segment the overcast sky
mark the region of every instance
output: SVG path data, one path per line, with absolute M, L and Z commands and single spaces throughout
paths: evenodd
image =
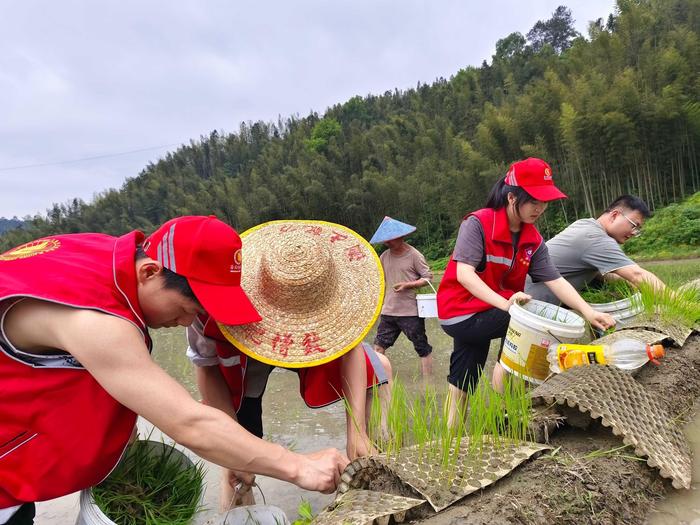
M 404 0 L 299 0 L 246 2 L 199 0 L 38 1 L 30 0 L 4 0 L 0 8 L 0 218 L 44 213 L 51 205 L 77 196 L 89 201 L 95 193 L 120 185 L 179 144 L 215 130 L 235 133 L 241 121 L 274 120 L 294 114 L 305 116 L 355 96 L 411 87 L 455 74 L 459 69 L 491 59 L 497 40 L 517 30 L 524 34 L 539 20 L 548 19 L 562 0 L 426 1 Z M 613 11 L 614 0 L 577 0 L 564 3 L 572 10 L 577 29 L 585 35 L 588 22 Z

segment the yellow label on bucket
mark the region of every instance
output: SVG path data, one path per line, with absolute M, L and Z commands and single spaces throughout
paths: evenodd
M 547 349 L 541 346 L 532 344 L 530 348 L 525 366 L 526 369 L 529 373 L 529 375 L 538 379 L 545 379 L 549 374 L 549 365 L 547 359 Z
M 531 331 L 524 331 L 512 321 L 507 330 L 502 353 L 500 359 L 505 368 L 529 381 L 542 382 L 549 374 L 549 368 L 547 358 L 547 348 L 550 341 L 534 335 Z
M 606 364 L 606 360 L 604 354 L 604 347 L 600 345 L 561 344 L 558 344 L 556 350 L 558 363 L 561 369 L 565 370 L 575 366 L 595 364 Z
M 511 371 L 519 375 L 527 380 L 533 379 L 539 381 L 544 380 L 549 374 L 549 366 L 546 358 L 547 350 L 543 347 L 533 344 L 530 347 L 525 364 L 519 363 L 511 359 L 504 353 L 501 356 L 500 361 Z

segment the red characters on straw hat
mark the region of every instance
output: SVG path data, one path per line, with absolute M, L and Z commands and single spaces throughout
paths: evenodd
M 306 332 L 304 336 L 302 343 L 304 350 L 305 355 L 309 355 L 315 353 L 322 353 L 327 351 L 323 348 L 319 345 L 320 338 L 316 332 Z
M 350 261 L 358 261 L 363 259 L 367 257 L 367 255 L 358 244 L 346 249 L 346 255 Z
M 285 334 L 276 333 L 272 341 L 272 348 L 273 352 L 277 352 L 281 357 L 287 357 L 289 349 L 292 345 L 295 342 L 291 333 L 283 333 Z
M 334 230 L 331 237 L 330 238 L 330 242 L 332 243 L 343 240 L 347 239 L 348 237 L 346 234 L 340 233 Z

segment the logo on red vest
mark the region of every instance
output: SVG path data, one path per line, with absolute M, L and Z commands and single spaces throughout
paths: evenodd
M 56 239 L 47 238 L 49 239 L 42 239 L 23 244 L 0 255 L 0 261 L 9 261 L 27 258 L 53 251 L 60 247 L 60 241 Z
M 530 265 L 533 252 L 533 248 L 526 248 L 528 249 L 524 250 L 523 254 L 518 256 L 518 260 L 521 264 L 525 266 L 529 266 Z

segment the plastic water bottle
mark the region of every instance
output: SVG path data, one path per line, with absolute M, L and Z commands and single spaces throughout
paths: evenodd
M 607 345 L 589 345 L 567 344 L 550 345 L 547 357 L 552 373 L 559 373 L 574 366 L 597 364 L 606 365 L 612 365 L 627 371 L 633 371 L 641 367 L 650 361 L 655 364 L 659 364 L 658 359 L 664 357 L 665 351 L 662 345 L 650 345 L 635 339 L 624 338 Z

